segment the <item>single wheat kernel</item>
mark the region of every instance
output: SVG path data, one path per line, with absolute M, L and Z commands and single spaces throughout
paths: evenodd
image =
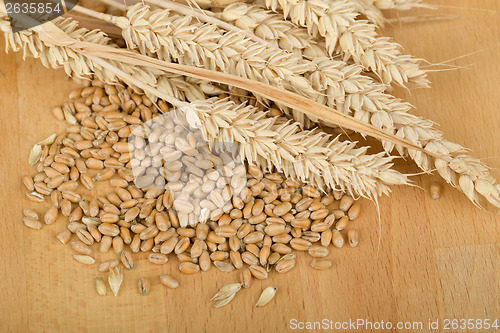
M 223 261 L 214 261 L 213 263 L 220 271 L 225 272 L 230 272 L 234 270 L 235 268 L 231 263 Z
M 151 253 L 150 255 L 149 253 L 148 259 L 151 263 L 160 265 L 168 262 L 168 256 L 164 254 L 158 253 Z
M 250 273 L 251 271 L 252 276 L 258 279 L 267 279 L 268 275 L 267 271 L 263 267 L 255 265 L 253 265 L 249 267 Z
M 432 199 L 439 199 L 441 196 L 441 186 L 439 183 L 435 182 L 433 182 L 430 186 L 430 194 Z
M 271 251 L 271 247 L 268 245 L 264 245 L 261 249 L 259 257 L 259 261 L 262 266 L 264 266 L 267 264 Z
M 116 254 L 119 255 L 123 252 L 124 248 L 124 243 L 123 239 L 119 236 L 115 236 L 114 238 L 113 236 L 112 245 L 113 249 Z
M 146 277 L 141 277 L 138 283 L 138 285 L 139 293 L 142 295 L 146 295 L 149 293 L 150 289 L 150 283 L 149 279 L 145 278 Z
M 96 289 L 98 293 L 100 296 L 104 296 L 107 294 L 107 290 L 106 285 L 104 281 L 101 277 L 96 277 L 95 281 L 96 283 Z
M 112 245 L 113 238 L 111 236 L 105 235 L 104 235 L 101 240 L 100 245 L 100 252 L 103 253 L 107 253 L 110 249 Z
M 160 277 L 160 279 L 161 283 L 169 288 L 174 289 L 176 289 L 179 285 L 178 281 L 171 277 L 171 276 L 164 274 L 163 273 Z
M 336 230 L 340 231 L 344 230 L 347 226 L 349 222 L 349 218 L 348 216 L 344 216 L 340 218 L 335 227 Z
M 94 239 L 90 233 L 87 230 L 83 229 L 78 229 L 76 232 L 77 237 L 81 240 L 80 241 L 89 246 L 90 246 L 94 243 Z
M 199 272 L 200 268 L 200 266 L 196 264 L 189 262 L 182 262 L 179 266 L 180 273 L 181 272 L 185 274 L 193 274 Z
M 269 256 L 268 260 L 268 264 L 270 265 L 274 265 L 280 258 L 280 254 L 276 252 L 274 252 Z
M 29 176 L 24 176 L 23 179 L 23 183 L 28 191 L 34 191 L 34 183 L 33 179 Z
M 313 267 L 315 269 L 322 270 L 330 268 L 332 265 L 332 264 L 331 260 L 320 258 L 322 259 L 314 259 L 311 263 L 311 267 Z
M 71 238 L 72 233 L 68 230 L 64 230 L 64 231 L 60 233 L 56 236 L 62 244 L 67 244 Z
M 35 219 L 31 217 L 24 217 L 23 220 L 24 224 L 28 227 L 34 229 L 41 229 L 42 227 L 42 223 L 37 219 Z
M 329 251 L 327 247 L 325 247 L 318 245 L 314 245 L 309 248 L 308 253 L 313 257 L 319 258 L 326 257 L 329 253 Z
M 31 201 L 40 203 L 45 201 L 45 199 L 43 195 L 35 191 L 30 192 L 26 193 L 27 198 Z
M 348 240 L 349 245 L 352 247 L 356 247 L 358 244 L 358 232 L 354 229 L 350 229 L 347 234 Z
M 333 234 L 331 229 L 329 229 L 321 233 L 321 237 L 320 241 L 322 246 L 326 247 L 330 244 Z
M 282 260 L 284 257 L 278 261 L 275 265 L 275 270 L 279 273 L 285 273 L 289 271 L 294 268 L 295 264 L 295 260 L 293 259 L 286 259 Z
M 301 251 L 308 251 L 308 250 L 311 246 L 312 245 L 311 242 L 301 238 L 294 238 L 290 241 L 290 245 L 294 250 Z
M 121 261 L 125 268 L 126 268 L 129 270 L 133 269 L 134 268 L 134 264 L 133 262 L 131 253 L 127 251 L 123 250 L 120 255 L 120 257 Z
M 92 251 L 90 247 L 80 241 L 74 241 L 71 243 L 71 247 L 77 252 L 81 254 L 88 255 L 92 254 Z
M 90 265 L 95 263 L 95 259 L 87 255 L 82 255 L 76 254 L 72 257 L 77 261 L 84 264 Z
M 347 195 L 344 195 L 340 201 L 339 207 L 341 211 L 347 212 L 354 202 L 354 199 L 351 197 Z
M 200 255 L 199 260 L 199 265 L 202 271 L 206 271 L 209 269 L 210 269 L 212 263 L 208 251 L 204 250 L 202 254 Z
M 354 203 L 349 210 L 347 215 L 348 215 L 350 221 L 354 220 L 358 218 L 360 214 L 361 207 L 359 203 Z
M 344 238 L 342 234 L 337 230 L 333 230 L 332 237 L 332 243 L 335 247 L 340 248 L 344 245 Z

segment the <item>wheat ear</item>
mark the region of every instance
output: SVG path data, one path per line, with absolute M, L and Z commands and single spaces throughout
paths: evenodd
M 314 98 L 317 94 L 306 79 L 301 75 L 310 69 L 308 62 L 303 61 L 301 57 L 274 48 L 270 49 L 247 38 L 243 35 L 232 31 L 228 32 L 221 31 L 216 25 L 199 23 L 189 16 L 174 15 L 168 10 L 161 9 L 151 10 L 149 6 L 138 3 L 127 10 L 126 17 L 120 17 L 104 14 L 98 15 L 104 20 L 114 23 L 124 31 L 122 33 L 129 49 L 137 49 L 143 54 L 155 55 L 159 60 L 175 61 L 185 64 L 216 70 L 246 78 L 263 82 L 285 89 L 295 91 L 306 97 Z
M 289 121 L 284 118 L 266 118 L 266 112 L 261 112 L 252 106 L 243 104 L 238 105 L 230 101 L 213 98 L 208 100 L 192 102 L 186 112 L 187 118 L 194 127 L 199 120 L 203 124 L 201 128 L 204 138 L 209 142 L 236 142 L 242 145 L 241 152 L 251 165 L 255 163 L 268 171 L 272 166 L 290 176 L 334 189 L 339 189 L 353 195 L 360 195 L 372 199 L 390 192 L 389 185 L 400 185 L 409 184 L 406 176 L 390 169 L 392 157 L 384 157 L 383 152 L 371 156 L 366 153 L 368 147 L 356 148 L 355 143 L 347 141 L 341 142 L 338 137 L 332 140 L 329 135 L 316 131 L 302 131 L 298 123 Z
M 343 0 L 261 0 L 257 2 L 275 11 L 280 10 L 284 17 L 303 27 L 307 27 L 309 33 L 316 37 L 324 37 L 326 41 L 326 46 L 330 55 L 341 54 L 345 60 L 350 59 L 375 73 L 383 83 L 390 84 L 394 82 L 402 86 L 428 87 L 429 83 L 426 77 L 426 72 L 419 68 L 418 60 L 408 55 L 401 54 L 401 47 L 389 38 L 379 37 L 376 31 L 377 26 L 366 21 L 355 19 L 359 14 L 352 5 Z

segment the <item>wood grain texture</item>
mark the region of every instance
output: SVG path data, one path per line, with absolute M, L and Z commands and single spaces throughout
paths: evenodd
M 416 332 L 443 332 L 426 328 L 429 320 L 452 318 L 481 318 L 500 319 L 500 217 L 480 210 L 457 191 L 445 186 L 441 200 L 431 200 L 426 190 L 438 176 L 420 176 L 413 178 L 417 186 L 395 188 L 392 196 L 381 200 L 382 223 L 378 226 L 375 208 L 369 203 L 364 203 L 362 215 L 355 223 L 360 233 L 359 247 L 332 250 L 333 270 L 315 271 L 309 267 L 310 258 L 299 254 L 297 268 L 285 275 L 272 274 L 267 281 L 255 281 L 250 289 L 241 291 L 231 304 L 221 309 L 213 309 L 207 300 L 223 285 L 238 280 L 238 273 L 220 273 L 215 271 L 183 277 L 177 271 L 177 260 L 173 258 L 163 267 L 153 267 L 144 257 L 136 259 L 136 269 L 127 273 L 119 297 L 99 297 L 93 288 L 98 266 L 86 267 L 73 261 L 71 247 L 61 245 L 54 236 L 66 227 L 62 220 L 39 231 L 28 230 L 21 222 L 22 209 L 35 206 L 25 199 L 21 176 L 33 172 L 26 162 L 31 145 L 52 133 L 62 132 L 64 125 L 50 116 L 50 108 L 63 102 L 74 84 L 66 79 L 63 72 L 46 69 L 36 60 L 23 61 L 21 54 L 0 54 L 0 212 L 0 275 L 2 283 L 0 302 L 0 332 L 46 332 L 53 331 L 76 332 L 290 332 L 290 320 L 317 321 L 324 319 L 343 321 L 365 318 L 371 321 L 422 321 L 425 328 Z M 477 53 L 450 63 L 471 68 L 430 74 L 432 89 L 395 92 L 417 106 L 416 113 L 438 122 L 447 137 L 472 149 L 474 155 L 482 157 L 493 167 L 500 168 L 500 113 L 498 101 L 500 81 L 500 18 L 484 9 L 500 11 L 498 0 L 441 0 L 432 2 L 464 9 L 440 8 L 436 14 L 448 13 L 462 16 L 457 20 L 395 25 L 384 30 L 404 46 L 407 52 L 437 63 L 468 54 Z M 266 307 L 257 309 L 253 307 L 261 291 L 270 284 L 279 288 L 275 299 Z M 168 290 L 159 284 L 160 273 L 169 273 L 181 281 L 178 290 Z M 142 276 L 150 277 L 152 284 L 150 296 L 140 296 L 137 291 L 137 281 Z M 400 164 L 400 170 L 418 173 L 417 167 Z M 422 9 L 399 15 L 430 14 Z M 492 332 L 496 330 L 470 330 L 470 332 Z M 109 254 L 97 259 L 107 259 L 114 256 Z M 360 329 L 356 332 L 370 332 L 370 329 Z M 0 37 L 0 49 L 5 47 Z

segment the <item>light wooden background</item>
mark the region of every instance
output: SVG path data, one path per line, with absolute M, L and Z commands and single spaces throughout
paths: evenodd
M 272 274 L 266 282 L 254 282 L 251 289 L 241 291 L 230 305 L 216 311 L 207 300 L 223 285 L 235 281 L 237 275 L 212 271 L 191 276 L 178 276 L 176 259 L 162 268 L 154 267 L 144 260 L 138 261 L 135 271 L 127 272 L 119 297 L 98 297 L 93 286 L 98 267 L 85 267 L 73 261 L 71 247 L 61 245 L 54 236 L 66 227 L 62 221 L 36 232 L 25 228 L 21 220 L 23 208 L 34 206 L 25 199 L 20 176 L 33 172 L 27 164 L 28 152 L 34 143 L 64 128 L 50 116 L 50 107 L 62 103 L 74 84 L 66 80 L 63 72 L 44 68 L 37 60 L 23 61 L 21 56 L 0 52 L 0 331 L 5 332 L 150 332 L 284 332 L 290 330 L 290 320 L 307 321 L 330 320 L 345 321 L 363 318 L 373 321 L 423 321 L 450 318 L 479 318 L 500 319 L 500 216 L 476 209 L 461 193 L 446 187 L 442 199 L 433 202 L 425 190 L 435 176 L 414 177 L 416 187 L 395 188 L 393 195 L 381 201 L 382 224 L 379 232 L 374 207 L 366 202 L 361 218 L 355 223 L 360 232 L 360 245 L 354 249 L 332 250 L 333 268 L 327 271 L 314 271 L 308 267 L 310 259 L 299 254 L 297 268 L 285 275 Z M 411 53 L 435 63 L 466 54 L 478 53 L 452 63 L 461 66 L 472 64 L 468 69 L 430 73 L 433 89 L 398 93 L 411 101 L 418 109 L 418 114 L 435 120 L 450 139 L 467 146 L 494 167 L 500 168 L 500 111 L 498 101 L 500 93 L 500 20 L 498 14 L 474 9 L 500 10 L 498 0 L 442 0 L 433 2 L 464 9 L 441 8 L 437 13 L 460 14 L 459 20 L 398 25 L 386 30 Z M 276 298 L 266 307 L 257 309 L 253 307 L 261 291 L 270 284 L 279 288 Z M 181 280 L 178 290 L 166 290 L 156 279 L 164 271 Z M 152 290 L 150 296 L 139 296 L 136 287 L 137 280 L 142 275 L 152 278 Z M 419 172 L 416 168 L 402 166 L 402 171 Z M 429 14 L 428 10 L 401 14 Z M 0 49 L 5 47 L 0 37 Z M 363 328 L 357 332 L 370 332 Z

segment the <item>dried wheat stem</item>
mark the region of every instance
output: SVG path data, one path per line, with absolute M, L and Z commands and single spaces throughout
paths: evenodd
M 7 17 L 0 18 L 0 30 L 6 32 L 6 38 L 13 49 L 18 50 L 22 47 L 25 52 L 32 52 L 35 57 L 40 58 L 46 67 L 64 67 L 69 76 L 75 71 L 80 76 L 91 75 L 93 68 L 104 82 L 116 82 L 116 75 L 103 70 L 87 59 L 84 55 L 93 55 L 105 59 L 115 61 L 114 66 L 120 68 L 125 68 L 124 72 L 133 73 L 133 75 L 141 78 L 148 73 L 146 82 L 150 85 L 163 88 L 160 83 L 156 81 L 156 77 L 165 78 L 165 84 L 170 82 L 160 71 L 167 71 L 181 75 L 185 75 L 199 79 L 217 82 L 234 86 L 251 91 L 257 94 L 330 123 L 387 141 L 391 141 L 398 145 L 419 150 L 420 148 L 372 126 L 364 124 L 353 118 L 297 95 L 262 83 L 225 74 L 184 65 L 167 63 L 128 51 L 90 42 L 98 36 L 102 36 L 101 32 L 88 32 L 84 29 L 79 30 L 87 37 L 84 41 L 79 33 L 75 33 L 78 39 L 73 38 L 55 25 L 59 20 L 32 28 L 40 33 L 38 35 L 30 31 L 19 34 L 12 34 Z M 19 40 L 23 33 L 32 37 Z M 41 50 L 33 49 L 33 43 L 42 48 Z M 141 69 L 145 67 L 148 71 Z
M 356 20 L 358 13 L 352 5 L 344 0 L 335 1 L 331 0 L 262 0 L 258 3 L 264 3 L 266 7 L 275 11 L 281 10 L 284 17 L 301 26 L 306 27 L 311 35 L 325 38 L 327 49 L 331 55 L 338 53 L 342 54 L 345 60 L 352 58 L 355 62 L 362 65 L 367 69 L 372 71 L 386 84 L 396 83 L 402 86 L 428 87 L 428 82 L 425 71 L 421 70 L 417 59 L 400 53 L 401 47 L 389 38 L 378 36 L 375 25 L 365 21 Z

